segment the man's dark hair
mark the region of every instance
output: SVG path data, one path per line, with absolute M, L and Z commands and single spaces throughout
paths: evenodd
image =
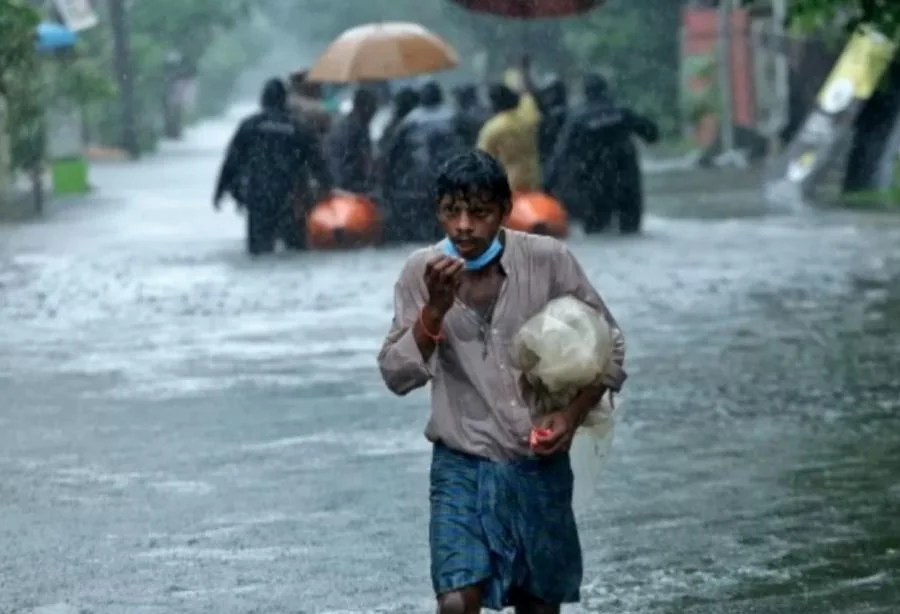
M 420 95 L 415 89 L 408 87 L 404 87 L 397 91 L 393 100 L 395 113 L 398 117 L 403 118 L 419 105 L 420 99 Z
M 354 92 L 353 101 L 353 112 L 369 115 L 374 113 L 377 109 L 378 105 L 378 101 L 376 93 L 371 88 L 365 87 L 360 87 Z
M 490 86 L 488 96 L 494 112 L 498 113 L 514 109 L 519 105 L 520 99 L 520 95 L 504 84 L 497 83 Z
M 272 78 L 265 83 L 261 93 L 260 102 L 262 108 L 266 110 L 284 110 L 287 106 L 287 88 L 283 80 L 276 78 Z
M 479 149 L 452 157 L 439 168 L 434 187 L 434 196 L 436 204 L 448 196 L 456 198 L 475 198 L 483 202 L 500 204 L 504 212 L 511 206 L 511 189 L 506 172 L 500 162 L 489 154 Z
M 478 92 L 477 87 L 473 84 L 463 84 L 454 89 L 454 93 L 457 104 L 461 109 L 468 109 L 468 108 L 476 105 L 478 101 Z
M 423 107 L 430 108 L 441 105 L 444 101 L 443 91 L 437 81 L 433 80 L 430 80 L 425 83 L 420 92 L 420 103 Z
M 322 97 L 322 84 L 318 82 L 313 82 L 308 80 L 308 70 L 300 70 L 291 74 L 289 79 L 290 89 L 295 93 L 306 97 L 320 100 Z
M 611 97 L 611 89 L 608 81 L 600 73 L 591 72 L 583 75 L 583 90 L 585 98 L 592 102 L 596 102 L 603 101 Z
M 552 76 L 542 88 L 540 93 L 541 101 L 551 107 L 563 107 L 567 106 L 568 93 L 566 85 L 558 76 Z
M 299 70 L 290 74 L 289 81 L 292 87 L 300 87 L 307 83 L 308 70 Z

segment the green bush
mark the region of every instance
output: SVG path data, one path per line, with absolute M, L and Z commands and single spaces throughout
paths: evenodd
M 30 169 L 39 163 L 43 152 L 44 134 L 42 101 L 44 85 L 35 44 L 35 29 L 39 22 L 39 16 L 34 8 L 23 0 L 0 0 L 0 93 L 7 101 L 8 125 L 0 129 L 7 129 L 10 139 L 10 155 L 13 169 Z

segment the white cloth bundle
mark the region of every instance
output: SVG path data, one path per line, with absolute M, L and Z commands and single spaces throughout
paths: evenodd
M 612 359 L 613 342 L 611 329 L 604 317 L 594 309 L 574 297 L 567 296 L 552 300 L 539 312 L 524 324 L 513 339 L 512 359 L 537 395 L 536 409 L 539 415 L 564 409 L 581 390 L 597 381 Z M 611 448 L 614 426 L 621 410 L 614 406 L 609 393 L 591 410 L 575 437 L 570 454 L 576 479 L 575 499 L 581 503 L 593 494 L 599 474 Z

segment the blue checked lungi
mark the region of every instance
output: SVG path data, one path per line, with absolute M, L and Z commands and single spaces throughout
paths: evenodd
M 495 462 L 454 451 L 441 444 L 435 444 L 430 474 L 430 523 L 431 575 L 436 596 L 475 584 L 483 587 L 483 607 L 498 611 L 511 605 L 510 589 L 517 588 L 547 604 L 578 603 L 583 572 L 582 555 L 572 504 L 573 476 L 568 454 L 562 454 L 549 458 L 526 458 L 506 463 Z

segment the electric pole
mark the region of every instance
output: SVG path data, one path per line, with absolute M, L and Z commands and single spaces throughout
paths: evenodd
M 728 156 L 734 151 L 733 105 L 732 88 L 732 22 L 732 0 L 719 0 L 719 5 L 717 13 L 718 21 L 718 76 L 720 96 L 719 128 L 722 154 Z
M 135 160 L 140 154 L 138 139 L 136 103 L 134 85 L 134 72 L 131 58 L 130 39 L 126 0 L 108 0 L 108 10 L 113 33 L 114 53 L 114 67 L 119 88 L 121 123 L 120 146 Z
M 790 70 L 788 59 L 789 49 L 785 27 L 787 19 L 787 0 L 772 0 L 773 14 L 773 32 L 776 39 L 775 66 L 775 105 L 776 111 L 774 115 L 773 134 L 779 134 L 787 123 L 789 111 L 790 84 Z

